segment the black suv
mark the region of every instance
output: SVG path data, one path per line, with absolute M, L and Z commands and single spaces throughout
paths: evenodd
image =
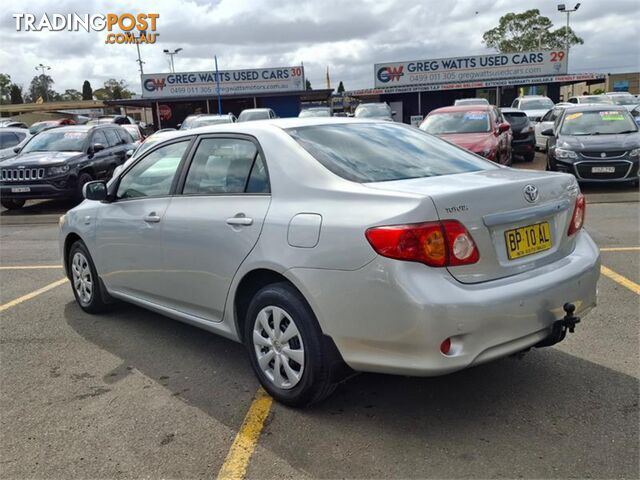
M 132 138 L 123 128 L 113 124 L 90 126 L 86 125 L 61 127 L 44 131 L 33 137 L 19 150 L 17 156 L 0 163 L 0 203 L 7 209 L 21 208 L 27 199 L 72 198 L 79 202 L 83 199 L 82 188 L 85 183 L 97 179 L 108 179 L 115 168 L 125 161 L 126 152 L 134 147 Z

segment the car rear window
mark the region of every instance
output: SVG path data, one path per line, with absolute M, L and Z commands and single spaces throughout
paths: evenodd
M 286 129 L 287 133 L 318 161 L 329 170 L 343 178 L 360 183 L 396 180 L 436 176 L 497 168 L 492 163 L 453 145 L 412 127 L 399 124 L 386 123 L 361 123 L 318 125 Z
M 527 126 L 529 122 L 527 115 L 523 112 L 502 112 L 506 120 L 514 129 L 518 129 L 523 128 Z

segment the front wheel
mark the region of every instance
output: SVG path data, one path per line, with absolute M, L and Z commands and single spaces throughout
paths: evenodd
M 244 326 L 244 340 L 249 353 L 251 364 L 262 386 L 273 398 L 286 405 L 300 407 L 321 401 L 333 392 L 335 385 L 331 377 L 331 363 L 323 346 L 322 333 L 315 317 L 308 304 L 298 291 L 289 284 L 284 282 L 265 286 L 255 295 L 249 306 Z
M 92 176 L 87 172 L 83 172 L 78 175 L 76 191 L 74 196 L 75 202 L 80 203 L 84 199 L 83 190 L 84 185 L 89 182 L 93 180 Z
M 25 203 L 25 199 L 2 199 L 0 202 L 1 205 L 8 210 L 12 210 L 19 209 L 23 207 Z
M 77 302 L 83 310 L 89 313 L 100 313 L 108 309 L 100 287 L 100 280 L 86 245 L 78 239 L 71 247 L 69 252 L 67 269 L 69 273 L 73 291 L 75 297 Z

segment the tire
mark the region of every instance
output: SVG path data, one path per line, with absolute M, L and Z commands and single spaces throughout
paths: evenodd
M 322 332 L 310 307 L 300 293 L 288 283 L 282 282 L 265 286 L 255 294 L 249 305 L 244 325 L 244 339 L 252 367 L 264 389 L 279 402 L 292 407 L 302 407 L 321 401 L 334 391 L 336 384 L 332 379 L 330 355 L 324 346 Z M 281 366 L 276 374 L 276 364 Z M 282 339 L 287 335 L 286 344 Z M 260 354 L 262 361 L 257 360 Z M 278 330 L 274 322 L 278 322 Z
M 535 157 L 535 151 L 522 155 L 525 162 L 533 162 L 533 161 Z
M 26 202 L 24 199 L 2 199 L 0 202 L 1 205 L 8 210 L 13 210 L 22 208 Z
M 104 297 L 101 287 L 101 282 L 90 254 L 87 248 L 83 242 L 78 239 L 71 247 L 69 252 L 67 268 L 70 276 L 71 285 L 74 296 L 78 304 L 85 312 L 94 314 L 104 312 L 108 310 L 108 305 Z
M 83 186 L 87 183 L 93 180 L 93 177 L 89 173 L 85 172 L 81 172 L 78 177 L 76 191 L 74 196 L 74 200 L 78 203 L 82 202 L 84 198 L 83 193 Z

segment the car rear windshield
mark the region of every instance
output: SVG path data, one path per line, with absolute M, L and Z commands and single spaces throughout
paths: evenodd
M 392 117 L 391 116 L 392 113 L 390 107 L 384 104 L 369 104 L 365 105 L 361 105 L 357 107 L 355 113 L 355 117 L 360 118 Z
M 504 117 L 514 130 L 525 128 L 529 124 L 529 120 L 527 116 L 524 112 L 503 112 Z
M 498 168 L 491 163 L 451 144 L 409 126 L 385 122 L 383 123 L 358 123 L 308 126 L 286 129 L 287 133 L 318 161 L 332 172 L 345 179 L 359 183 L 387 181 L 436 176 Z
M 21 153 L 41 151 L 64 151 L 79 152 L 81 151 L 87 136 L 87 132 L 70 130 L 66 131 L 56 129 L 49 131 L 44 131 L 35 136 L 26 144 Z
M 521 101 L 520 109 L 525 110 L 540 110 L 553 108 L 554 104 L 550 99 L 546 98 L 540 99 L 525 99 Z
M 490 131 L 489 112 L 485 110 L 471 110 L 465 111 L 447 112 L 430 114 L 421 125 L 420 129 L 432 134 L 465 133 L 481 133 Z
M 636 125 L 630 114 L 625 110 L 606 110 L 596 111 L 595 110 L 580 112 L 570 112 L 565 115 L 560 132 L 562 135 L 597 135 L 614 134 L 633 133 L 639 131 Z

